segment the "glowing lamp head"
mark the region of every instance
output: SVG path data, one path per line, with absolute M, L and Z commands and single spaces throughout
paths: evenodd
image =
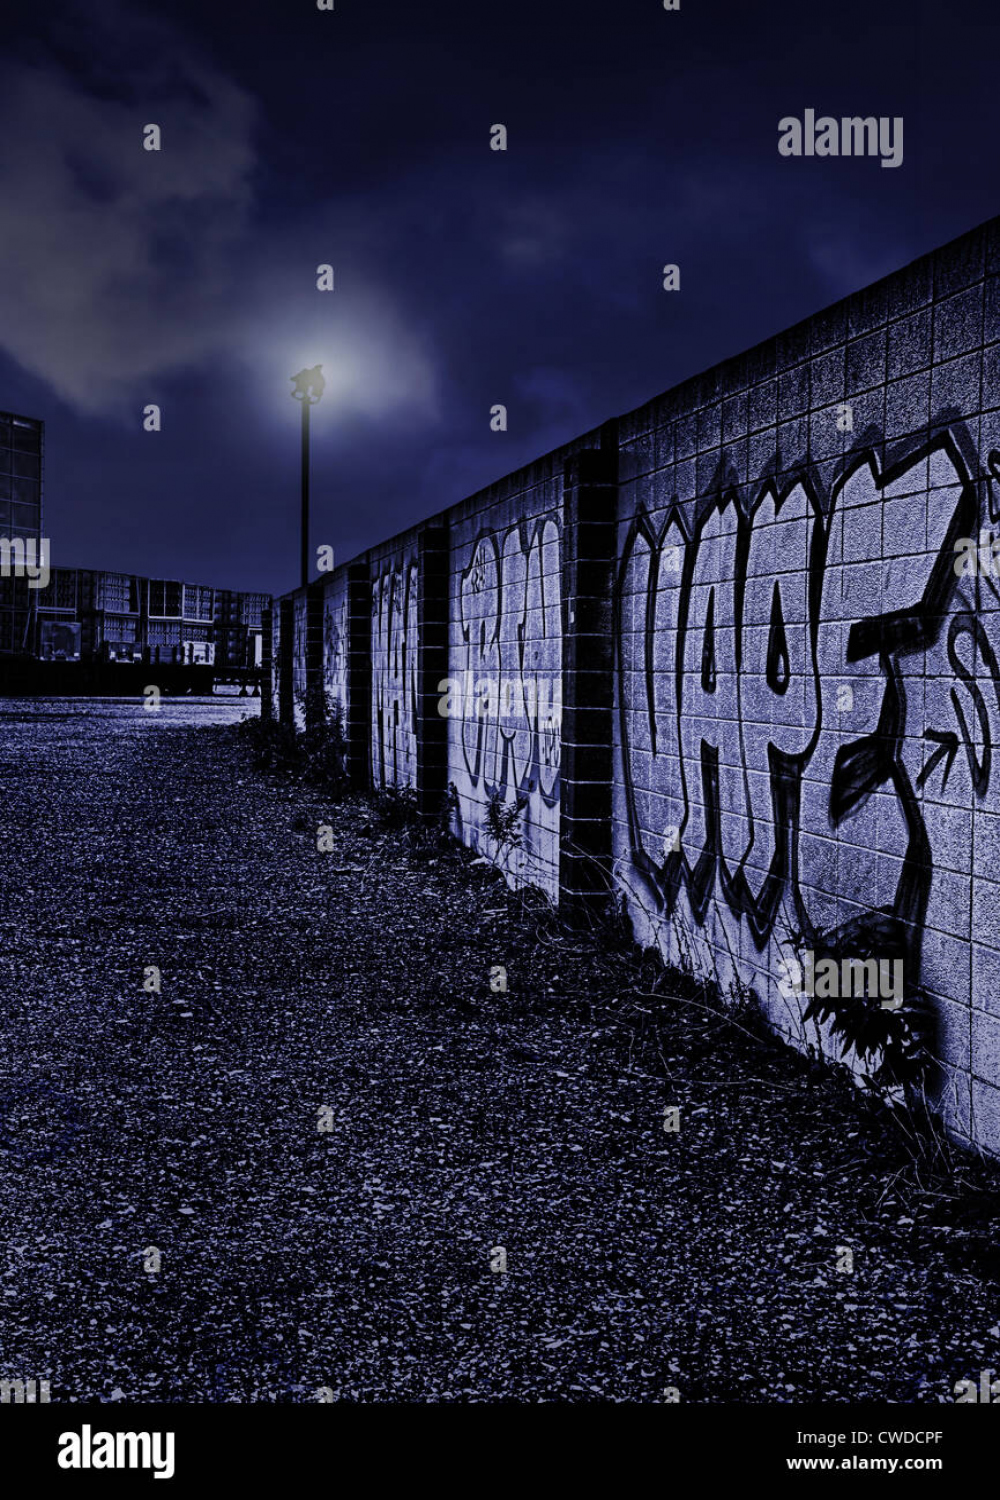
M 311 368 L 300 371 L 296 376 L 292 377 L 293 387 L 292 398 L 311 404 L 316 404 L 321 397 L 325 388 L 326 382 L 322 372 L 322 365 L 317 365 Z

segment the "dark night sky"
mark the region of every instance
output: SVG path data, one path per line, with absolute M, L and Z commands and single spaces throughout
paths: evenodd
M 314 543 L 331 542 L 339 561 L 726 356 L 737 352 L 999 212 L 997 153 L 1000 10 L 995 0 L 838 0 L 687 0 L 672 14 L 657 0 L 502 0 L 337 0 L 334 13 L 317 12 L 312 0 L 171 0 L 152 6 L 54 3 L 0 21 L 0 406 L 47 420 L 46 530 L 54 564 L 106 567 L 279 592 L 297 582 L 297 417 L 288 377 L 321 360 L 330 384 L 313 420 Z M 783 159 L 776 151 L 780 116 L 903 115 L 905 162 L 893 171 L 873 159 Z M 143 433 L 140 412 L 149 401 L 162 405 L 163 433 Z M 140 131 L 150 121 L 163 127 L 163 152 L 143 152 Z M 681 294 L 661 290 L 663 263 L 681 265 Z M 314 290 L 318 263 L 335 265 L 336 292 Z M 507 404 L 511 430 L 492 434 L 488 409 Z M 509 127 L 508 153 L 489 151 L 491 124 Z

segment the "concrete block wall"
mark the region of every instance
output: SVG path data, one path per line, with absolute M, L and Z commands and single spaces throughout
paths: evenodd
M 419 787 L 425 812 L 448 781 L 457 793 L 455 828 L 466 842 L 569 906 L 624 896 L 641 940 L 729 987 L 753 986 L 775 1027 L 796 1044 L 828 1040 L 806 1024 L 782 966 L 807 949 L 844 956 L 873 952 L 902 962 L 907 991 L 926 995 L 935 1015 L 936 1102 L 951 1131 L 1000 1155 L 1000 776 L 993 764 L 1000 718 L 1000 224 L 995 221 L 555 452 L 365 555 L 325 585 L 347 615 L 347 668 L 327 633 L 321 670 L 345 692 L 356 765 L 363 754 L 370 779 Z M 520 845 L 498 852 L 487 835 L 489 800 L 522 803 Z M 306 609 L 297 596 L 274 607 L 274 673 L 288 683 L 287 632 Z M 356 598 L 368 584 L 371 628 L 362 637 Z M 433 707 L 436 672 L 449 682 L 452 701 Z
M 467 843 L 500 864 L 512 884 L 535 884 L 556 900 L 559 886 L 560 718 L 562 695 L 563 596 L 561 562 L 564 468 L 573 450 L 567 447 L 464 502 L 450 512 L 450 643 L 448 681 L 448 775 L 458 797 L 457 822 Z M 491 801 L 498 810 L 520 805 L 516 842 L 497 843 L 488 830 L 488 812 Z
M 294 624 L 295 596 L 285 596 L 275 602 L 272 617 L 272 663 L 273 677 L 270 696 L 272 701 L 273 717 L 286 726 L 295 723 L 295 700 L 294 687 L 295 673 L 294 650 L 295 641 Z M 267 696 L 267 684 L 263 691 Z
M 306 591 L 300 590 L 294 595 L 291 621 L 292 635 L 292 665 L 291 669 L 293 716 L 296 728 L 304 728 L 306 723 L 307 685 L 308 595 Z
M 368 556 L 371 584 L 371 776 L 373 786 L 395 785 L 417 788 L 417 725 L 418 610 L 420 577 L 418 532 L 416 528 L 391 543 L 372 549 Z
M 350 636 L 349 625 L 349 585 L 347 569 L 342 567 L 333 572 L 322 584 L 321 626 L 322 642 L 322 654 L 319 670 L 326 704 L 340 711 L 346 729 L 348 710 L 348 677 Z
M 275 632 L 274 620 L 275 610 L 273 600 L 262 609 L 261 656 L 262 678 L 261 701 L 261 718 L 268 721 L 272 720 L 275 712 L 275 679 L 274 654 Z

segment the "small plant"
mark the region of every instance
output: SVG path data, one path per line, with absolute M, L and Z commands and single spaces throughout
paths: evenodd
M 311 702 L 305 730 L 297 730 L 293 725 L 261 717 L 242 717 L 240 731 L 249 748 L 257 769 L 276 772 L 298 781 L 305 781 L 322 786 L 328 796 L 338 800 L 348 791 L 347 749 L 342 706 L 330 696 L 321 694 L 322 709 L 318 711 L 315 697 Z
M 301 754 L 306 778 L 336 793 L 343 793 L 348 786 L 347 753 L 343 706 L 329 695 L 322 697 L 322 711 L 307 718 L 307 726 L 301 736 Z
M 629 910 L 627 897 L 623 890 L 616 894 L 610 894 L 599 929 L 603 947 L 608 951 L 613 951 L 624 956 L 631 953 L 637 945 L 637 940 L 634 926 Z
M 513 803 L 505 803 L 498 792 L 493 792 L 487 804 L 485 821 L 487 835 L 495 846 L 497 855 L 511 852 L 521 846 L 522 836 L 519 820 L 528 802 L 528 797 L 518 793 Z
M 842 1042 L 841 1058 L 853 1051 L 863 1066 L 862 1076 L 866 1085 L 886 1103 L 902 1103 L 911 1092 L 925 1082 L 933 1061 L 932 1046 L 935 1015 L 927 999 L 916 990 L 906 994 L 897 1008 L 885 1007 L 877 994 L 858 993 L 853 983 L 849 993 L 811 994 L 803 1012 L 803 1020 L 828 1024 L 832 1035 Z M 901 948 L 893 922 L 888 917 L 865 933 L 856 935 L 850 943 L 849 961 L 884 960 L 887 954 L 900 955 Z M 835 947 L 812 944 L 815 961 L 831 958 L 840 963 L 847 940 L 842 937 Z M 807 935 L 798 931 L 791 933 L 791 941 L 796 950 L 807 945 Z
M 728 990 L 728 1011 L 747 1030 L 762 1029 L 759 1001 L 752 984 L 738 975 L 730 983 Z
M 389 784 L 375 790 L 371 798 L 375 827 L 381 832 L 400 832 L 417 829 L 420 824 L 419 804 L 417 793 L 412 787 Z
M 455 825 L 461 826 L 461 804 L 458 790 L 454 782 L 449 782 L 447 791 L 442 795 L 440 811 L 440 831 L 443 838 L 448 839 L 453 837 L 453 829 Z
M 267 771 L 287 768 L 297 760 L 296 732 L 292 726 L 274 720 L 256 716 L 243 716 L 239 728 L 242 738 L 249 748 L 256 768 Z

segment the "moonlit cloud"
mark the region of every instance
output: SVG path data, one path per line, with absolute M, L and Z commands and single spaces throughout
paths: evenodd
M 220 75 L 186 56 L 167 29 L 118 19 L 114 24 L 137 27 L 151 44 L 148 104 L 91 92 L 59 66 L 7 61 L 0 65 L 0 199 L 5 205 L 0 236 L 0 343 L 25 369 L 47 381 L 61 398 L 86 413 L 110 413 L 149 396 L 150 383 L 163 372 L 199 360 L 225 340 L 227 328 L 226 290 L 250 221 L 254 102 Z M 159 154 L 142 150 L 142 126 L 153 121 L 162 127 L 164 148 Z
M 339 413 L 377 419 L 395 411 L 407 411 L 414 418 L 434 421 L 439 415 L 438 381 L 430 355 L 383 293 L 375 287 L 345 278 L 344 288 L 325 295 L 309 289 L 312 284 L 308 273 L 300 278 L 305 290 L 283 297 L 266 275 L 257 302 L 261 310 L 259 319 L 234 331 L 233 348 L 244 364 L 255 405 L 265 418 L 270 413 L 286 419 L 291 374 L 320 363 L 327 383 L 323 398 L 325 406 L 335 405 Z
M 88 8 L 87 58 L 98 59 L 81 78 L 78 52 L 73 73 L 54 58 L 4 61 L 0 71 L 0 347 L 80 413 L 134 419 L 136 409 L 159 398 L 162 381 L 189 368 L 239 359 L 256 370 L 301 368 L 312 345 L 323 345 L 331 391 L 345 405 L 372 416 L 405 404 L 434 410 L 434 378 L 429 361 L 379 288 L 354 284 L 336 321 L 321 307 L 312 258 L 294 243 L 302 238 L 294 223 L 258 223 L 255 199 L 257 105 L 252 96 L 206 62 L 170 26 L 105 5 Z M 142 128 L 152 122 L 162 128 L 162 151 L 143 150 Z M 128 59 L 127 83 L 114 83 L 108 58 Z

